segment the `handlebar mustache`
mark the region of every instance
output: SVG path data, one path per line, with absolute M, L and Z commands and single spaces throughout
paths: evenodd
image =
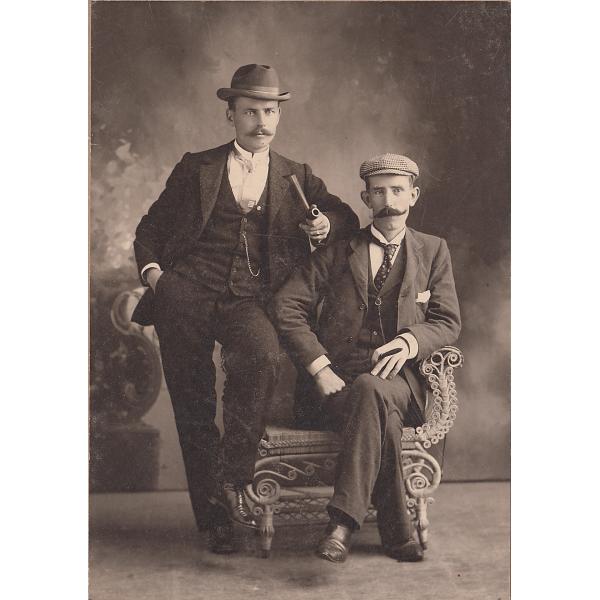
M 384 207 L 378 212 L 374 216 L 374 218 L 379 218 L 393 216 L 401 216 L 407 213 L 407 210 L 401 211 L 392 207 Z

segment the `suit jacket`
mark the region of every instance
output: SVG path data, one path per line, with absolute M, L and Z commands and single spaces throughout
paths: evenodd
M 368 303 L 369 242 L 364 230 L 348 240 L 340 241 L 314 252 L 308 261 L 298 268 L 277 293 L 273 301 L 274 318 L 282 340 L 299 363 L 306 366 L 323 354 L 327 354 L 333 364 L 342 364 L 351 353 L 363 323 L 365 308 Z M 449 251 L 445 240 L 407 228 L 405 237 L 406 251 L 406 263 L 403 277 L 393 269 L 384 286 L 390 290 L 401 281 L 391 281 L 392 277 L 402 278 L 397 299 L 397 332 L 410 331 L 418 341 L 418 356 L 406 363 L 403 372 L 422 413 L 425 408 L 425 393 L 414 364 L 442 346 L 454 343 L 459 335 L 461 323 Z M 323 301 L 317 327 L 311 327 L 317 307 Z M 416 302 L 424 299 L 428 290 L 430 295 L 426 302 Z
M 186 153 L 168 178 L 165 189 L 137 226 L 134 248 L 139 272 L 148 263 L 157 262 L 163 270 L 171 269 L 177 258 L 186 255 L 203 232 L 215 205 L 227 161 L 233 142 L 200 153 Z M 312 173 L 308 165 L 294 162 L 270 150 L 267 209 L 268 217 L 268 274 L 269 287 L 272 292 L 278 289 L 296 264 L 310 254 L 310 243 L 305 233 L 297 225 L 305 220 L 305 211 L 285 175 L 296 174 L 309 202 L 317 205 L 329 217 L 331 228 L 328 243 L 336 239 L 347 237 L 358 228 L 358 219 L 351 208 L 334 195 L 329 194 L 323 182 Z M 143 325 L 152 325 L 152 291 L 147 290 L 132 315 L 132 320 Z

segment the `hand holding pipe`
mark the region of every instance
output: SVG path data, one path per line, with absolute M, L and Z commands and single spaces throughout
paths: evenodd
M 322 214 L 318 208 L 315 204 L 309 205 L 307 200 L 297 178 L 295 174 L 292 174 L 284 177 L 290 180 L 294 187 L 299 198 L 305 207 L 307 219 L 314 220 Z

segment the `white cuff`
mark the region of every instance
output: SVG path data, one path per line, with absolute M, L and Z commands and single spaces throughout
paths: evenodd
M 408 359 L 415 358 L 418 354 L 418 343 L 416 339 L 413 334 L 409 332 L 404 332 L 406 333 L 401 334 L 397 337 L 404 339 L 408 345 L 409 350 Z
M 152 268 L 156 268 L 160 270 L 161 268 L 159 264 L 157 263 L 150 263 L 143 267 L 140 274 L 142 281 L 147 285 L 147 281 L 145 277 L 145 273 Z
M 331 364 L 330 360 L 328 359 L 326 355 L 322 355 L 316 359 L 307 366 L 306 365 L 306 369 L 311 376 L 315 375 L 322 369 L 327 366 Z

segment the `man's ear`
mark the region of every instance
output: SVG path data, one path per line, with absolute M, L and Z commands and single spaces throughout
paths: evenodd
M 361 198 L 364 204 L 369 208 L 371 208 L 370 196 L 367 190 L 363 190 L 362 192 L 361 190 Z
M 411 195 L 410 206 L 413 207 L 416 203 L 420 195 L 420 188 L 418 187 L 413 187 L 411 191 Z
M 226 110 L 226 117 L 228 122 L 232 125 L 234 125 L 233 116 L 232 112 L 228 107 Z

